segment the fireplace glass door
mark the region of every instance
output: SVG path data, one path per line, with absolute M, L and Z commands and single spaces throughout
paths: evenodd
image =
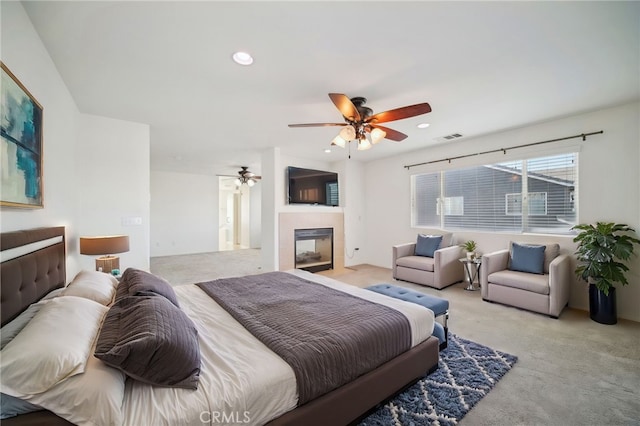
M 315 228 L 313 229 L 295 229 L 295 269 L 303 269 L 312 272 L 316 272 L 324 270 L 333 269 L 333 228 Z

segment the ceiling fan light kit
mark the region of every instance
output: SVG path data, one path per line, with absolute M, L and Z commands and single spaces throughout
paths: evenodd
M 363 97 L 356 97 L 349 99 L 345 94 L 330 93 L 329 97 L 343 116 L 345 123 L 323 123 L 289 124 L 289 127 L 315 127 L 338 126 L 343 127 L 335 138 L 331 141 L 331 145 L 343 148 L 350 142 L 356 140 L 358 150 L 367 150 L 384 139 L 395 141 L 403 141 L 407 135 L 392 129 L 378 125 L 386 122 L 404 119 L 431 112 L 431 106 L 427 103 L 412 105 L 374 114 L 371 108 L 364 106 L 367 100 Z
M 349 141 L 355 139 L 356 133 L 356 132 L 355 128 L 351 125 L 347 125 L 340 131 L 339 136 L 346 141 Z
M 366 150 L 371 148 L 372 146 L 368 139 L 365 138 L 363 139 L 358 140 L 358 145 L 357 150 Z
M 378 128 L 374 128 L 371 132 L 371 143 L 376 144 L 383 140 L 386 136 L 386 132 Z

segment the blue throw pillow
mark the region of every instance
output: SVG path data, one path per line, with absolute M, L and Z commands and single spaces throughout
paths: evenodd
M 540 274 L 544 274 L 544 263 L 546 246 L 542 245 L 523 245 L 512 242 L 510 270 Z
M 417 240 L 415 251 L 415 256 L 422 256 L 429 257 L 433 258 L 435 252 L 439 247 L 441 243 L 443 236 L 431 236 L 419 234 Z

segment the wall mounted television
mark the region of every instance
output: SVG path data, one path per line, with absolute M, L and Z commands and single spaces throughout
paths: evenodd
M 338 174 L 334 172 L 323 171 L 289 166 L 287 169 L 288 193 L 288 204 L 313 204 L 331 206 L 339 206 Z

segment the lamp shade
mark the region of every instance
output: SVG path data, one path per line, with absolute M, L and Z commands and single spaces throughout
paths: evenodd
M 117 235 L 115 236 L 80 237 L 80 253 L 87 255 L 103 255 L 121 253 L 129 251 L 129 237 L 125 235 Z

